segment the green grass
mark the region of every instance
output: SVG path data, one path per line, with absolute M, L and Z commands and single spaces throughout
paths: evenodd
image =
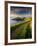
M 11 39 L 25 39 L 29 38 L 28 39 L 32 37 L 32 30 L 30 25 L 31 25 L 32 18 L 25 18 L 25 21 L 27 21 L 23 23 L 19 23 L 13 26 L 11 26 L 10 30 L 11 28 L 11 33 L 14 33 L 12 34 L 11 35 Z M 14 35 L 14 38 L 13 37 Z

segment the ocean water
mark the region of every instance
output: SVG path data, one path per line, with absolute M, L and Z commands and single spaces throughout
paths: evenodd
M 18 23 L 21 23 L 25 21 L 19 21 L 10 19 L 10 26 L 12 26 Z

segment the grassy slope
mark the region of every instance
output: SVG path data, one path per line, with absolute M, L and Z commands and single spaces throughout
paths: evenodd
M 13 33 L 15 34 L 11 37 L 13 38 L 14 35 L 14 38 L 19 39 L 23 39 L 21 38 L 25 39 L 23 38 L 27 39 L 25 38 L 31 38 L 31 25 L 30 27 L 32 19 L 31 18 L 27 18 L 24 20 L 28 21 L 20 24 L 16 24 L 16 25 L 11 27 L 11 32 Z M 15 32 L 16 33 L 14 33 L 14 32 Z

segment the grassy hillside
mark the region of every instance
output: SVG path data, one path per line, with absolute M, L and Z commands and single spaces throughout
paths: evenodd
M 25 18 L 24 20 L 26 21 L 22 23 L 18 23 L 15 25 L 10 27 L 11 33 L 11 39 L 25 39 L 29 38 L 27 39 L 32 38 L 32 29 L 31 28 L 32 18 Z

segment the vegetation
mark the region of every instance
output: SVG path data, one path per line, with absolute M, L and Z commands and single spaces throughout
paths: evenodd
M 11 26 L 10 30 L 11 28 L 11 39 L 27 39 L 32 38 L 32 33 L 31 24 L 32 18 L 25 18 L 25 20 L 24 18 L 25 22 L 17 24 L 13 26 Z
M 26 17 L 23 18 L 17 17 L 11 20 L 23 21 L 25 18 Z

